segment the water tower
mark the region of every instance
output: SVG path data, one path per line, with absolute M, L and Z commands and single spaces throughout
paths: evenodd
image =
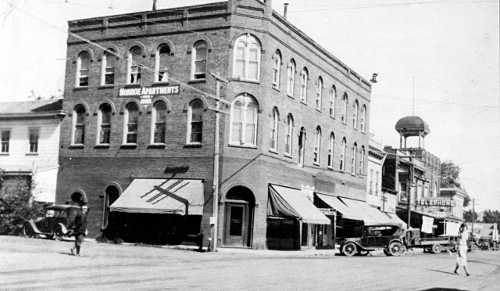
M 407 139 L 410 137 L 418 137 L 418 148 L 424 148 L 424 140 L 426 135 L 430 133 L 430 129 L 427 123 L 423 119 L 418 116 L 407 116 L 398 120 L 395 126 L 396 131 L 400 134 L 400 149 L 404 149 L 408 148 L 407 145 Z

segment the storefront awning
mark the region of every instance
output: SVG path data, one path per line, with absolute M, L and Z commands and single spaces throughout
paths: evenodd
M 362 216 L 365 225 L 381 224 L 386 223 L 388 224 L 392 222 L 384 213 L 377 209 L 371 206 L 367 203 L 363 201 L 356 200 L 344 198 L 340 198 L 343 202 L 351 208 L 356 209 Z
M 271 216 L 295 217 L 302 220 L 304 223 L 313 224 L 324 224 L 328 225 L 332 222 L 315 207 L 312 201 L 308 199 L 304 193 L 301 190 L 277 185 L 269 185 L 269 196 L 268 215 Z
M 398 224 L 404 226 L 402 227 L 407 228 L 407 224 L 394 213 L 389 213 L 385 212 L 385 213 L 394 224 Z
M 356 208 L 352 208 L 347 205 L 343 202 L 337 197 L 335 196 L 331 196 L 317 193 L 316 195 L 324 202 L 330 206 L 332 208 L 341 213 L 343 218 L 355 220 L 363 220 L 363 214 L 359 212 Z
M 166 214 L 178 214 L 182 215 L 186 214 L 186 209 L 189 215 L 203 215 L 204 195 L 202 180 L 165 179 L 134 179 L 131 183 L 114 203 L 110 207 L 110 211 L 133 213 Z

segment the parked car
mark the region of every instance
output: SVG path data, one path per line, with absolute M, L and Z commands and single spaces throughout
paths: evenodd
M 392 224 L 380 224 L 376 225 L 369 225 L 363 226 L 361 233 L 361 237 L 346 238 L 342 240 L 340 248 L 341 254 L 348 256 L 360 255 L 364 256 L 375 250 L 383 250 L 387 256 L 398 256 L 404 253 L 405 249 L 404 242 L 405 231 L 400 225 Z
M 60 205 L 56 204 L 46 208 L 45 216 L 37 218 L 33 220 L 26 221 L 23 227 L 23 233 L 25 236 L 32 237 L 54 239 L 59 239 L 65 236 L 70 236 L 72 231 L 68 229 L 68 217 L 71 209 L 78 208 L 77 206 L 71 205 Z

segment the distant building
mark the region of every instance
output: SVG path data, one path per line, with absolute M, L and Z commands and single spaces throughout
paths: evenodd
M 4 185 L 0 190 L 0 194 L 9 191 L 13 191 L 21 185 L 33 186 L 32 192 L 35 196 L 35 200 L 43 202 L 55 202 L 55 195 L 58 166 L 59 142 L 60 125 L 63 117 L 62 108 L 62 100 L 40 100 L 0 103 L 0 167 L 4 172 Z

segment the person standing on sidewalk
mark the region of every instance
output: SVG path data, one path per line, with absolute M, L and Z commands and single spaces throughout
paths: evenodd
M 458 239 L 456 247 L 457 259 L 455 268 L 454 273 L 458 275 L 458 270 L 460 266 L 462 266 L 465 272 L 466 276 L 470 276 L 470 275 L 467 269 L 467 254 L 468 248 L 467 244 L 468 236 L 468 232 L 466 232 L 467 227 L 465 223 L 461 223 L 459 230 Z
M 81 248 L 84 238 L 87 226 L 87 220 L 88 208 L 86 204 L 82 202 L 79 202 L 79 208 L 75 208 L 70 215 L 71 219 L 71 225 L 73 229 L 73 233 L 75 240 L 74 247 L 70 249 L 71 254 L 79 257 Z

